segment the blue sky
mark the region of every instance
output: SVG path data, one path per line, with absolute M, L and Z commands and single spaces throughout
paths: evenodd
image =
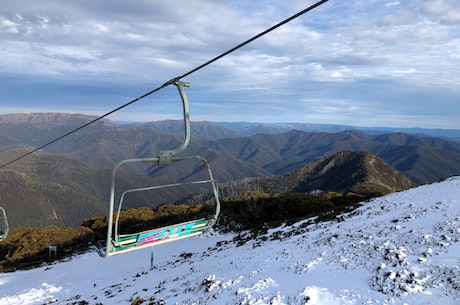
M 372 0 L 330 0 L 318 8 L 215 63 L 187 77 L 192 86 L 187 91 L 190 101 L 192 120 L 274 122 L 294 122 L 399 127 L 459 128 L 460 100 L 460 6 L 457 0 L 414 0 L 394 1 Z M 155 88 L 171 78 L 183 74 L 289 16 L 316 2 L 273 0 L 264 1 L 244 0 L 233 1 L 189 0 L 185 1 L 115 0 L 44 1 L 17 0 L 0 2 L 0 114 L 20 112 L 64 112 L 102 115 Z M 169 87 L 110 116 L 110 120 L 147 121 L 180 118 L 180 101 L 175 87 Z

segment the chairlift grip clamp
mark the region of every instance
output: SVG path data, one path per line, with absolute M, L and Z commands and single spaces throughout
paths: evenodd
M 160 166 L 167 165 L 171 164 L 172 163 L 172 159 L 174 155 L 174 151 L 168 150 L 166 151 L 160 151 L 160 153 L 158 159 L 158 163 Z

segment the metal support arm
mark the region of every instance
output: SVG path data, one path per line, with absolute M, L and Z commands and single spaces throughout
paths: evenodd
M 183 108 L 184 135 L 183 141 L 176 149 L 170 150 L 160 151 L 159 157 L 159 165 L 169 165 L 172 161 L 172 157 L 178 153 L 184 151 L 187 147 L 190 141 L 191 136 L 190 135 L 190 128 L 189 107 L 188 100 L 183 87 L 190 87 L 190 83 L 186 82 L 179 81 L 174 81 L 174 84 L 177 88 L 181 97 Z

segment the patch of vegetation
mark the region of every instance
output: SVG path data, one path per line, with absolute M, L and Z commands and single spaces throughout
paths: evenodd
M 0 272 L 8 272 L 20 269 L 27 269 L 51 262 L 88 249 L 93 233 L 90 229 L 84 227 L 72 228 L 60 228 L 52 226 L 40 228 L 20 228 L 12 230 L 8 236 L 8 238 L 0 243 Z M 50 246 L 56 247 L 56 251 L 50 251 Z
M 131 305 L 139 305 L 145 302 L 145 299 L 138 296 L 131 302 Z
M 267 197 L 263 192 L 261 197 L 250 196 L 243 200 L 232 201 L 227 200 L 222 203 L 222 208 L 220 217 L 218 223 L 218 229 L 225 232 L 232 231 L 250 230 L 259 229 L 265 226 L 273 227 L 285 223 L 293 223 L 299 220 L 312 217 L 317 216 L 319 221 L 323 221 L 333 219 L 338 215 L 351 210 L 359 206 L 359 202 L 365 200 L 366 197 L 349 195 L 344 196 L 337 194 L 328 198 L 323 198 L 303 193 L 285 193 Z
M 216 229 L 223 232 L 239 232 L 245 230 L 251 232 L 242 238 L 242 242 L 252 239 L 265 232 L 268 228 L 295 222 L 302 219 L 315 217 L 315 221 L 322 221 L 337 219 L 337 215 L 350 211 L 359 206 L 359 202 L 368 198 L 351 193 L 344 196 L 334 193 L 322 198 L 302 193 L 285 193 L 272 196 L 259 192 L 247 192 L 238 200 L 222 200 L 221 212 Z M 98 216 L 84 221 L 82 225 L 76 228 L 59 228 L 54 226 L 39 228 L 21 228 L 12 230 L 7 239 L 0 243 L 0 272 L 9 272 L 14 270 L 31 268 L 62 259 L 77 253 L 88 250 L 92 242 L 106 238 L 107 216 Z M 208 216 L 214 213 L 214 207 L 206 205 L 189 206 L 185 205 L 164 205 L 155 210 L 148 208 L 130 209 L 122 212 L 119 220 L 120 232 L 127 233 L 164 226 Z M 57 248 L 56 253 L 50 253 L 49 245 Z

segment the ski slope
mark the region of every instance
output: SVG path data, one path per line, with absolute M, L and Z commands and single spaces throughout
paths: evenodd
M 237 304 L 291 304 L 295 305 L 312 304 L 330 305 L 335 304 L 460 304 L 460 177 L 453 177 L 445 181 L 378 198 L 365 203 L 362 207 L 336 221 L 315 224 L 313 219 L 271 229 L 255 238 L 248 231 L 240 235 L 211 233 L 201 236 L 104 259 L 92 252 L 77 256 L 64 262 L 31 270 L 0 274 L 0 304 Z M 151 270 L 152 250 L 154 266 Z

